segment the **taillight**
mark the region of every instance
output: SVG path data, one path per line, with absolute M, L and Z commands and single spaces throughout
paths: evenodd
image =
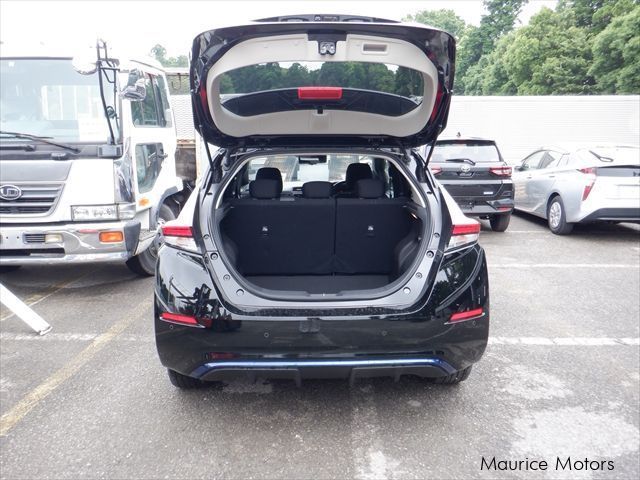
M 196 318 L 192 316 L 167 312 L 164 312 L 160 315 L 160 319 L 166 322 L 172 323 L 194 327 L 201 328 L 206 328 L 198 322 Z
M 490 173 L 497 176 L 508 177 L 512 176 L 512 167 L 508 166 L 503 166 L 499 167 L 490 167 Z
M 452 314 L 449 320 L 449 323 L 455 323 L 473 319 L 484 315 L 484 312 L 482 308 L 477 308 L 475 309 L 459 312 Z
M 442 168 L 439 166 L 430 166 L 429 168 L 434 175 L 438 175 L 442 173 Z
M 439 84 L 437 87 L 436 96 L 434 103 L 433 109 L 431 113 L 429 121 L 432 122 L 434 121 L 436 117 L 439 110 L 440 105 L 442 101 L 443 95 L 444 94 L 443 89 L 439 88 Z
M 341 100 L 343 91 L 341 87 L 298 87 L 298 98 L 301 100 Z
M 596 180 L 596 168 L 592 167 L 587 167 L 589 168 L 584 168 L 578 169 L 581 173 L 589 175 L 594 175 L 589 182 L 584 188 L 582 196 L 582 201 L 585 201 L 588 197 L 592 190 Z
M 164 240 L 166 244 L 189 251 L 198 252 L 197 246 L 193 237 L 193 231 L 190 226 L 174 225 L 163 225 L 161 229 Z
M 452 250 L 471 245 L 477 242 L 479 237 L 481 227 L 479 222 L 472 222 L 474 223 L 457 224 L 453 226 L 451 236 L 446 250 Z

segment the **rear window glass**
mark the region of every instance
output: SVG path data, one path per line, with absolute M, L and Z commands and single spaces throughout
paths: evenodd
M 329 154 L 321 156 L 327 158 L 318 159 L 313 156 L 276 155 L 255 158 L 250 161 L 248 167 L 248 180 L 253 181 L 259 169 L 265 167 L 277 168 L 281 173 L 283 181 L 283 191 L 292 191 L 309 181 L 328 181 L 334 183 L 345 180 L 348 165 L 354 163 L 367 163 L 374 172 L 374 159 L 368 156 L 358 155 Z
M 385 64 L 362 62 L 275 62 L 248 66 L 233 70 L 222 75 L 220 87 L 222 105 L 228 110 L 239 116 L 252 116 L 294 110 L 319 109 L 356 111 L 388 116 L 401 116 L 415 109 L 421 104 L 424 85 L 422 74 L 412 69 Z M 309 99 L 300 98 L 298 87 L 339 87 L 341 90 L 337 98 Z
M 496 145 L 488 144 L 452 143 L 450 144 L 436 144 L 433 154 L 430 161 L 435 163 L 442 162 L 453 159 L 469 159 L 476 163 L 491 162 L 500 162 L 500 157 Z
M 221 94 L 245 94 L 268 90 L 294 88 L 309 86 L 329 86 L 369 90 L 413 98 L 419 102 L 423 92 L 423 83 L 422 76 L 418 71 L 389 64 L 361 62 L 275 62 L 248 66 L 232 70 L 222 76 Z
M 636 147 L 619 147 L 617 148 L 602 148 L 586 149 L 579 152 L 584 159 L 593 161 L 595 157 L 601 164 L 611 163 L 621 165 L 640 165 L 640 149 Z

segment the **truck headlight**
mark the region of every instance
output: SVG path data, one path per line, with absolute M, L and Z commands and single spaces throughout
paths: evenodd
M 95 220 L 118 220 L 118 210 L 117 205 L 98 205 L 76 206 L 72 206 L 71 209 L 72 218 L 74 221 Z

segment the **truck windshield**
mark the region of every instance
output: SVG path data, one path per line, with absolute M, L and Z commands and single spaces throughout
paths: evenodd
M 80 74 L 73 67 L 71 59 L 53 59 L 32 58 L 28 59 L 0 59 L 0 130 L 47 137 L 66 142 L 104 143 L 109 137 L 108 126 L 101 100 L 98 73 L 87 75 Z M 106 87 L 105 92 L 107 105 L 113 105 L 113 89 Z M 21 141 L 7 138 L 2 141 Z

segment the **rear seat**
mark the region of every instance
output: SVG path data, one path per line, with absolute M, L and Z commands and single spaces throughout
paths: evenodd
M 335 255 L 336 259 L 336 273 L 387 274 L 394 269 L 394 247 L 411 232 L 411 224 L 409 216 L 404 210 L 407 198 L 390 198 L 385 197 L 383 181 L 374 179 L 363 179 L 356 183 L 357 198 L 337 198 Z
M 231 199 L 232 208 L 223 221 L 222 228 L 225 234 L 235 247 L 236 257 L 236 267 L 243 275 L 285 275 L 308 274 L 328 274 L 332 272 L 333 254 L 335 231 L 335 201 L 330 198 L 331 186 L 330 182 L 310 182 L 303 186 L 303 198 L 292 201 L 283 201 L 279 199 L 282 189 L 281 178 L 278 173 L 279 180 L 270 172 L 268 178 L 259 172 L 266 169 L 261 169 L 249 186 L 251 198 Z

